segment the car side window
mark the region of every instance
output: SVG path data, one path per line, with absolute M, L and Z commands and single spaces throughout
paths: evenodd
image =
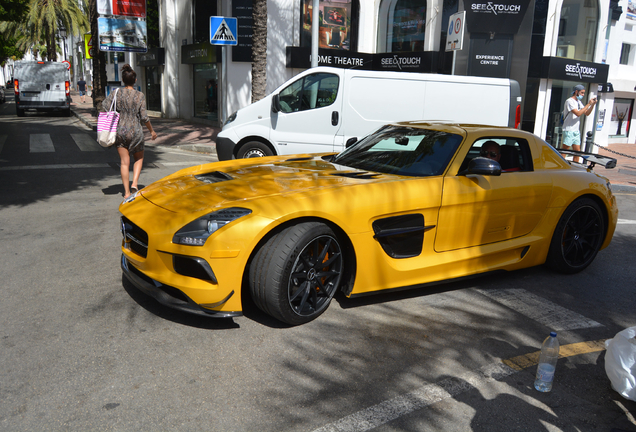
M 471 147 L 461 167 L 460 172 L 468 167 L 468 163 L 475 157 L 486 157 L 497 161 L 500 165 L 503 173 L 533 171 L 532 158 L 527 140 L 519 138 L 509 137 L 484 137 L 475 141 Z
M 285 113 L 289 113 L 314 109 L 328 106 L 334 103 L 337 96 L 339 81 L 339 76 L 327 73 L 318 73 L 306 76 L 294 82 L 288 86 L 279 93 L 279 97 L 281 106 L 281 111 Z

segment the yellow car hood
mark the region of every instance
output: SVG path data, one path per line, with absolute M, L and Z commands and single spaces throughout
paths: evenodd
M 386 181 L 387 177 L 396 177 L 370 172 L 362 171 L 329 163 L 318 157 L 313 157 L 291 162 L 288 158 L 267 158 L 281 160 L 268 163 L 261 159 L 247 164 L 243 161 L 234 164 L 228 163 L 214 163 L 185 169 L 146 187 L 142 190 L 143 197 L 158 206 L 170 211 L 178 213 L 184 212 L 192 213 L 230 205 L 238 205 L 242 202 L 277 195 L 300 193 L 306 194 L 316 190 L 351 184 L 356 185 L 372 182 Z

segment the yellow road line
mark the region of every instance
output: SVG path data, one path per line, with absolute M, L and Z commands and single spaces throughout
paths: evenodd
M 606 339 L 601 340 L 577 343 L 561 346 L 559 353 L 559 358 L 563 358 L 605 350 L 605 343 Z M 534 352 L 504 360 L 502 362 L 513 369 L 519 371 L 523 369 L 537 365 L 541 351 Z

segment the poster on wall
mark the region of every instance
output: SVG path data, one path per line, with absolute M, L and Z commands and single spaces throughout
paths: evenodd
M 634 101 L 631 99 L 627 99 L 615 98 L 613 108 L 609 124 L 609 134 L 613 136 L 628 136 L 630 123 Z
M 634 0 L 629 0 L 627 8 L 626 19 L 636 21 L 636 1 Z
M 333 49 L 350 50 L 351 10 L 351 0 L 334 1 L 321 1 L 319 3 L 319 47 Z M 302 22 L 301 47 L 311 47 L 312 22 L 313 16 L 313 0 L 303 0 L 302 5 Z
M 97 9 L 99 15 L 115 15 L 142 18 L 146 18 L 146 0 L 97 0 Z
M 237 62 L 252 62 L 252 56 L 253 22 L 252 14 L 253 9 L 252 0 L 232 0 L 232 17 L 237 18 L 238 26 L 238 37 L 237 35 L 238 44 L 232 47 L 232 61 Z
M 146 22 L 137 20 L 110 18 L 103 18 L 101 16 L 98 20 L 99 46 L 99 51 L 122 52 L 147 52 L 147 29 Z

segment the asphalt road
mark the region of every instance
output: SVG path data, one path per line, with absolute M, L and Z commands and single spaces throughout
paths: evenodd
M 17 119 L 13 103 L 0 105 L 0 379 L 0 431 L 70 430 L 83 431 L 448 431 L 609 431 L 613 428 L 636 432 L 636 404 L 614 393 L 605 374 L 602 342 L 626 327 L 636 326 L 636 297 L 634 293 L 636 241 L 636 194 L 617 194 L 621 220 L 611 245 L 582 273 L 566 277 L 540 267 L 432 287 L 353 300 L 339 297 L 318 320 L 299 327 L 285 327 L 247 304 L 244 317 L 220 320 L 198 318 L 167 309 L 140 293 L 122 278 L 119 262 L 121 240 L 118 208 L 122 194 L 115 150 L 91 151 L 86 137 L 95 135 L 75 119 L 39 114 Z M 536 368 L 531 358 L 552 328 L 557 328 L 560 342 L 567 355 L 559 360 L 553 392 L 542 394 L 532 388 Z M 183 167 L 212 160 L 209 156 L 149 146 L 141 183 L 148 184 Z

